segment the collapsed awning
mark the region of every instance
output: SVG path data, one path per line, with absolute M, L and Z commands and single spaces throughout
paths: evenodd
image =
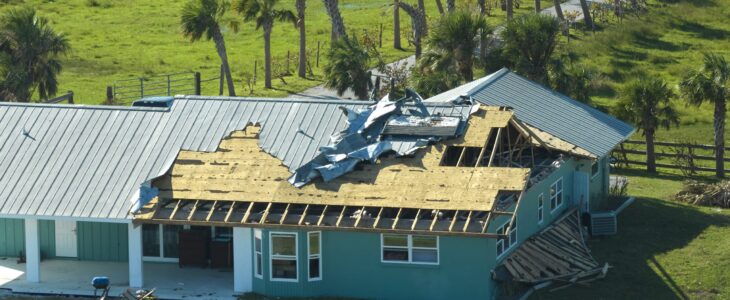
M 552 225 L 530 238 L 522 244 L 503 261 L 493 272 L 494 279 L 505 283 L 517 283 L 533 287 L 528 292 L 552 285 L 559 285 L 566 286 L 574 284 L 583 284 L 604 277 L 608 269 L 608 264 L 600 265 L 592 256 L 584 241 L 578 209 L 573 209 L 563 215 Z

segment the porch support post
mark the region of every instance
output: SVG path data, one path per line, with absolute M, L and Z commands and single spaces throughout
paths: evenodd
M 234 284 L 234 292 L 239 293 L 252 292 L 253 271 L 252 260 L 252 228 L 237 227 L 233 227 L 233 262 Z
M 142 258 L 143 254 L 142 249 L 142 226 L 129 223 L 128 228 L 129 262 L 128 260 L 129 268 L 129 285 L 133 288 L 142 288 L 144 283 L 143 272 L 143 262 Z
M 27 282 L 40 283 L 40 247 L 39 242 L 38 219 L 25 218 L 25 245 L 26 267 L 26 272 L 25 274 Z

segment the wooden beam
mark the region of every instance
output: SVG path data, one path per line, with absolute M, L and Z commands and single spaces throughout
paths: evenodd
M 193 218 L 192 217 L 196 211 L 199 203 L 199 200 L 196 200 L 191 211 L 190 212 L 187 218 L 188 222 L 189 221 Z
M 421 209 L 418 209 L 415 217 L 413 221 L 411 226 L 411 230 L 415 230 L 416 225 L 419 217 L 420 215 Z
M 228 222 L 234 210 L 236 203 L 235 201 L 232 201 L 229 209 L 224 220 L 224 222 Z
M 179 209 L 180 205 L 182 201 L 183 200 L 178 200 L 169 218 L 170 220 L 174 219 L 175 214 L 176 214 Z
M 261 224 L 265 223 L 265 222 L 268 217 L 269 211 L 270 213 L 270 209 L 272 205 L 272 204 L 270 201 L 267 206 L 262 215 L 261 219 L 259 220 L 259 224 Z
M 491 167 L 494 159 L 497 148 L 498 145 L 501 137 L 502 128 L 499 128 L 497 132 L 494 145 L 491 152 L 489 161 L 487 166 L 490 167 Z
M 321 226 L 321 224 L 326 213 L 328 206 L 329 205 L 325 205 L 325 207 L 324 207 L 322 212 L 318 220 L 317 225 L 317 226 Z
M 475 167 L 477 167 L 480 165 L 484 155 L 488 146 L 489 141 L 491 137 L 491 135 L 494 129 L 492 128 L 490 128 L 486 139 L 484 144 L 481 150 L 480 151 Z
M 438 216 L 440 212 L 439 210 L 434 210 L 435 213 L 429 228 L 429 231 L 433 231 L 433 229 L 437 221 L 438 217 Z
M 247 208 L 241 221 L 242 224 L 247 222 L 249 217 L 253 206 L 254 206 L 254 202 L 250 202 L 248 208 Z
M 377 226 L 380 220 L 382 212 L 385 209 L 382 207 L 380 207 L 378 214 L 372 227 L 375 228 L 377 228 Z
M 462 150 L 456 164 L 457 167 L 460 166 L 466 151 L 466 148 L 468 147 L 462 147 Z
M 284 213 L 283 213 L 279 223 L 282 224 L 283 224 L 285 219 L 288 214 L 289 209 L 291 204 L 289 202 L 286 207 Z
M 308 203 L 305 207 L 303 212 L 298 222 L 298 225 L 302 225 L 302 224 L 305 219 L 309 206 L 309 204 Z
M 206 219 L 206 222 L 210 221 L 210 219 L 215 211 L 215 209 L 217 205 L 218 201 L 214 201 L 210 209 L 210 210 L 207 215 L 205 221 Z
M 485 219 L 483 227 L 481 233 L 486 233 L 487 229 L 488 231 L 488 226 L 491 220 L 492 214 L 491 212 L 487 212 L 487 218 Z
M 396 228 L 397 224 L 398 221 L 402 211 L 402 208 L 399 208 L 398 212 L 395 219 L 394 220 L 394 221 L 391 228 L 394 229 Z
M 456 210 L 453 217 L 450 225 L 448 229 L 449 232 L 452 232 L 457 219 L 458 219 L 459 210 Z
M 363 206 L 360 211 L 360 212 L 357 217 L 353 227 L 357 227 L 358 226 L 361 219 L 365 211 L 365 207 Z
M 470 222 L 471 222 L 471 219 L 473 211 L 470 210 L 467 217 L 466 221 L 463 227 L 463 232 L 466 232 Z
M 336 222 L 335 227 L 339 227 L 340 224 L 346 210 L 347 206 L 343 206 L 342 210 Z

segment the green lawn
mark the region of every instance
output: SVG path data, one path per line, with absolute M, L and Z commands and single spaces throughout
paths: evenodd
M 622 86 L 639 74 L 661 77 L 675 88 L 686 71 L 700 67 L 703 51 L 716 51 L 730 59 L 730 0 L 669 0 L 665 1 L 651 1 L 648 13 L 638 18 L 632 15 L 619 24 L 615 20 L 603 30 L 596 33 L 575 31 L 574 39 L 568 44 L 563 41 L 563 50 L 570 49 L 576 52 L 581 58 L 580 62 L 596 69 L 603 73 L 608 86 L 601 90 L 595 92 L 594 100 L 595 104 L 607 107 L 614 107 Z M 705 105 L 700 108 L 686 106 L 682 100 L 676 100 L 676 106 L 681 114 L 681 126 L 670 131 L 658 131 L 657 140 L 677 140 L 711 144 L 713 138 L 712 115 L 713 111 L 711 105 Z M 726 134 L 726 139 L 730 142 L 730 135 Z M 638 133 L 634 138 L 643 138 Z
M 591 239 L 588 244 L 595 258 L 601 263 L 607 262 L 612 266 L 605 279 L 594 282 L 588 287 L 576 286 L 554 292 L 542 291 L 531 299 L 730 299 L 730 254 L 730 210 L 705 207 L 696 207 L 677 203 L 669 200 L 681 187 L 682 177 L 672 174 L 662 174 L 648 177 L 641 170 L 622 170 L 616 174 L 628 176 L 630 183 L 629 193 L 638 200 L 619 216 L 619 231 L 617 235 L 604 238 Z

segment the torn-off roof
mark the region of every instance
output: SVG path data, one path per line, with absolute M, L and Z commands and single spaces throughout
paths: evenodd
M 618 144 L 629 137 L 634 131 L 633 127 L 613 117 L 590 106 L 572 99 L 566 96 L 520 76 L 505 68 L 499 71 L 489 75 L 427 99 L 426 102 L 449 102 L 462 95 L 469 95 L 479 102 L 488 105 L 512 107 L 519 120 L 554 136 L 569 144 L 584 150 L 595 156 L 600 157 L 608 154 Z

